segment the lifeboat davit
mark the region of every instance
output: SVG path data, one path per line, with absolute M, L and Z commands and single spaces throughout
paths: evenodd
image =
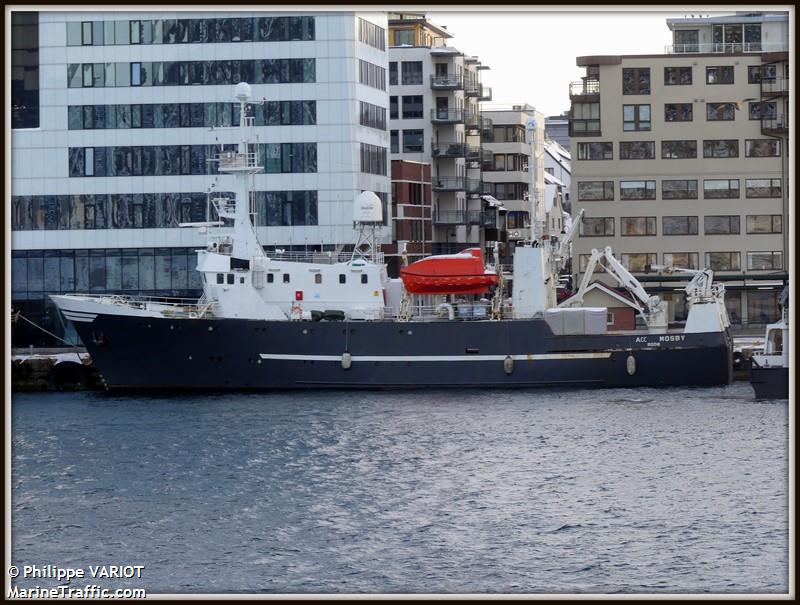
M 482 252 L 480 248 L 468 248 L 457 254 L 429 256 L 400 269 L 400 275 L 406 290 L 414 294 L 479 294 L 486 293 L 490 287 L 498 283 L 498 277 L 496 273 L 485 268 Z

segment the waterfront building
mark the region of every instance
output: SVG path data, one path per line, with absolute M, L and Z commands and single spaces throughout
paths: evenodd
M 392 159 L 391 164 L 391 208 L 393 235 L 391 243 L 382 246 L 390 277 L 398 277 L 403 261 L 402 255 L 405 250 L 407 263 L 412 263 L 432 253 L 432 240 L 431 169 L 431 163 Z
M 684 276 L 656 275 L 649 267 L 656 264 L 693 268 L 710 267 L 726 285 L 728 312 L 734 324 L 761 324 L 778 318 L 778 296 L 788 275 L 788 81 L 788 13 L 739 13 L 726 16 L 668 19 L 675 40 L 662 55 L 579 56 L 576 63 L 587 71 L 581 82 L 570 84 L 570 133 L 574 158 L 571 201 L 573 216 L 582 208 L 587 212 L 573 249 L 579 262 L 572 265 L 579 279 L 592 249 L 610 245 L 621 262 L 652 290 L 670 302 L 670 320 L 685 320 Z
M 215 175 L 212 154 L 237 142 L 238 109 L 233 97 L 234 85 L 243 80 L 252 85 L 254 132 L 264 172 L 253 177 L 254 209 L 260 241 L 267 247 L 290 250 L 333 249 L 354 243 L 352 202 L 362 190 L 374 191 L 384 202 L 383 242 L 390 239 L 387 109 L 388 111 L 386 13 L 279 11 L 205 12 L 140 11 L 12 13 L 12 116 L 11 151 L 12 307 L 58 336 L 64 333 L 47 294 L 69 292 L 195 297 L 202 294 L 193 251 L 206 242 L 196 229 L 178 228 L 179 224 L 206 220 L 207 194 Z M 44 334 L 18 323 L 14 330 L 15 344 L 52 343 Z M 215 192 L 226 192 L 226 175 L 215 182 Z
M 490 126 L 480 115 L 479 102 L 491 99 L 491 90 L 481 83 L 481 72 L 489 68 L 474 57 L 450 45 L 453 37 L 445 28 L 428 20 L 423 13 L 388 13 L 389 38 L 390 158 L 431 165 L 432 215 L 432 240 L 429 254 L 456 253 L 467 247 L 491 248 L 493 242 L 502 239 L 500 215 L 496 207 L 484 199 L 485 191 L 482 178 L 482 129 Z
M 484 107 L 483 115 L 488 127 L 484 128 L 483 145 L 485 152 L 483 167 L 483 178 L 487 185 L 486 189 L 505 209 L 507 245 L 503 247 L 503 258 L 510 263 L 515 245 L 532 237 L 532 224 L 535 219 L 532 194 L 538 194 L 544 203 L 540 205 L 539 222 L 546 223 L 545 155 L 544 126 L 544 115 L 529 104 L 507 105 L 494 105 Z M 532 143 L 526 135 L 526 124 L 532 120 L 538 126 L 530 131 L 537 160 L 537 171 L 531 170 Z

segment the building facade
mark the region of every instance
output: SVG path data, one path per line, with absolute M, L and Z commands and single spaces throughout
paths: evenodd
M 777 297 L 788 275 L 788 64 L 788 17 L 786 13 L 668 20 L 675 42 L 664 55 L 607 56 L 578 57 L 577 63 L 586 69 L 586 77 L 571 85 L 570 135 L 572 139 L 572 213 L 587 211 L 574 247 L 578 279 L 592 249 L 610 245 L 625 266 L 669 302 L 672 321 L 685 319 L 685 302 L 681 286 L 687 278 L 654 274 L 648 267 L 659 264 L 690 268 L 710 267 L 726 286 L 729 315 L 735 324 L 762 324 L 778 317 Z
M 390 193 L 387 70 L 386 13 L 324 12 L 135 12 L 39 12 L 16 16 L 12 46 L 21 50 L 14 55 L 11 208 L 13 306 L 48 330 L 63 333 L 46 294 L 60 292 L 81 292 L 184 296 L 200 295 L 194 250 L 205 242 L 196 229 L 180 229 L 179 223 L 206 220 L 208 191 L 227 191 L 226 175 L 216 175 L 214 165 L 208 162 L 214 153 L 237 142 L 238 109 L 233 98 L 234 85 L 243 80 L 251 84 L 257 150 L 265 172 L 253 178 L 259 240 L 267 247 L 331 249 L 354 242 L 352 201 L 363 190 L 375 191 L 383 200 L 387 216 Z M 392 237 L 389 219 L 383 241 Z M 21 326 L 15 333 L 22 341 L 25 331 Z
M 486 247 L 501 237 L 498 212 L 481 197 L 484 192 L 482 177 L 482 128 L 488 125 L 479 110 L 479 102 L 491 99 L 491 90 L 481 84 L 481 71 L 488 68 L 477 59 L 448 44 L 452 37 L 444 28 L 428 21 L 423 13 L 389 13 L 389 74 L 391 158 L 431 164 L 432 216 L 432 253 L 437 254 L 457 252 L 471 246 Z

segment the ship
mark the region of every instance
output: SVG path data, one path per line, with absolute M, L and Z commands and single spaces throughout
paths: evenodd
M 390 278 L 375 238 L 382 212 L 379 198 L 372 192 L 362 192 L 354 202 L 354 225 L 359 235 L 348 253 L 266 251 L 257 238 L 249 180 L 264 169 L 251 138 L 250 85 L 240 82 L 234 92 L 240 107 L 240 140 L 235 150 L 221 150 L 216 159 L 219 176 L 232 180 L 233 197 L 209 194 L 207 221 L 182 225 L 206 232 L 206 246 L 197 250 L 197 266 L 204 287 L 201 299 L 190 300 L 114 295 L 59 294 L 50 296 L 63 316 L 72 322 L 108 389 L 279 389 L 611 387 L 648 387 L 690 385 L 725 385 L 732 380 L 732 344 L 722 285 L 714 284 L 711 270 L 695 271 L 686 291 L 689 308 L 685 326 L 669 326 L 666 302 L 649 294 L 608 248 L 593 251 L 580 287 L 574 295 L 558 304 L 556 291 L 582 211 L 562 238 L 545 238 L 540 224 L 529 241 L 515 247 L 511 271 L 502 270 L 495 245 L 493 265 L 485 268 L 482 251 L 469 248 L 459 254 L 433 256 L 404 266 L 399 278 Z M 641 320 L 636 330 L 608 330 L 607 309 L 582 304 L 594 269 L 601 267 L 625 289 Z
M 787 285 L 781 294 L 780 300 L 781 306 L 781 316 L 778 322 L 767 324 L 765 331 L 765 341 L 763 350 L 755 351 L 751 358 L 750 382 L 755 392 L 756 399 L 789 399 L 789 291 Z

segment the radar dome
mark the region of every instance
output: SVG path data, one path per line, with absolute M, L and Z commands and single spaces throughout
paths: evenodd
M 383 221 L 383 209 L 381 200 L 374 192 L 368 191 L 364 191 L 357 196 L 354 201 L 353 214 L 353 221 L 363 223 L 379 223 Z
M 245 82 L 241 82 L 236 85 L 235 90 L 235 98 L 240 102 L 244 101 L 248 101 L 252 96 L 251 89 L 250 85 Z

